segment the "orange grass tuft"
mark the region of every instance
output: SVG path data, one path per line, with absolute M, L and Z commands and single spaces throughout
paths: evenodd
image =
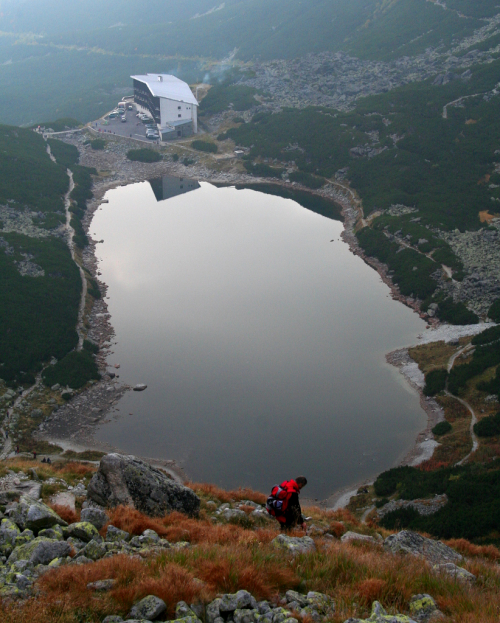
M 135 535 L 140 535 L 147 529 L 155 530 L 161 537 L 165 537 L 167 533 L 161 518 L 152 518 L 135 509 L 125 506 L 119 506 L 112 509 L 108 513 L 110 519 L 110 523 L 114 526 Z
M 69 506 L 65 506 L 56 504 L 49 504 L 50 508 L 57 514 L 65 521 L 69 524 L 81 521 L 80 520 L 80 511 L 71 509 Z
M 500 560 L 500 550 L 492 545 L 481 546 L 473 544 L 464 539 L 453 539 L 446 541 L 446 544 L 465 556 L 482 557 L 494 561 Z
M 387 581 L 379 578 L 371 578 L 362 581 L 356 585 L 355 589 L 359 596 L 368 607 L 375 600 L 379 601 L 382 600 L 386 593 Z
M 266 504 L 267 496 L 261 493 L 248 488 L 240 488 L 236 490 L 227 491 L 211 484 L 205 483 L 188 483 L 188 486 L 197 493 L 208 497 L 215 498 L 224 503 L 237 501 L 248 500 L 261 504 Z

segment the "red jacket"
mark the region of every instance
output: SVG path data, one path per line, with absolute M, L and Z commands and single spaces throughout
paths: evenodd
M 286 523 L 286 513 L 291 498 L 293 494 L 299 494 L 300 490 L 298 485 L 295 480 L 289 480 L 273 487 L 271 494 L 267 501 L 267 511 L 281 523 Z

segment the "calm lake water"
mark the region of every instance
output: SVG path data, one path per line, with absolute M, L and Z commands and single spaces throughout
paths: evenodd
M 110 366 L 120 363 L 120 382 L 148 384 L 146 392 L 130 392 L 119 402 L 120 418 L 102 427 L 97 436 L 129 453 L 179 460 L 192 480 L 212 482 L 229 488 L 247 484 L 266 493 L 275 483 L 302 473 L 308 477 L 307 497 L 324 498 L 337 489 L 374 475 L 390 467 L 407 451 L 426 420 L 416 395 L 405 384 L 400 374 L 384 361 L 386 352 L 413 343 L 425 324 L 407 308 L 393 301 L 377 273 L 351 252 L 340 237 L 343 225 L 307 210 L 291 200 L 247 190 L 224 188 L 177 178 L 168 178 L 116 188 L 105 195 L 110 200 L 96 213 L 89 233 L 105 242 L 96 247 L 103 281 L 108 285 L 109 309 L 117 343 L 108 359 Z

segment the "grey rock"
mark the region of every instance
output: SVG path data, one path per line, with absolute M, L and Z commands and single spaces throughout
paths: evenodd
M 373 602 L 372 607 L 371 616 L 366 619 L 358 619 L 352 618 L 348 619 L 343 623 L 411 623 L 415 623 L 415 621 L 406 615 L 398 614 L 389 616 L 379 602 Z
M 258 602 L 257 606 L 258 610 L 261 615 L 268 613 L 271 611 L 271 607 L 267 601 L 260 601 L 262 602 Z
M 316 547 L 312 538 L 307 536 L 303 537 L 293 537 L 283 534 L 279 534 L 271 543 L 277 548 L 285 550 L 294 555 L 308 553 L 316 551 Z
M 88 522 L 95 526 L 99 530 L 104 527 L 109 520 L 108 515 L 103 510 L 91 507 L 87 507 L 81 511 L 81 522 Z
M 107 552 L 106 545 L 95 540 L 91 540 L 81 551 L 80 554 L 94 561 L 98 560 L 104 557 Z
M 54 526 L 53 528 L 49 528 L 42 530 L 38 532 L 38 536 L 44 536 L 47 538 L 59 540 L 63 540 L 63 531 L 61 527 L 59 526 Z
M 241 590 L 234 594 L 224 594 L 221 598 L 219 605 L 219 612 L 223 615 L 226 613 L 234 612 L 235 610 L 249 608 L 254 609 L 257 607 L 257 603 L 254 597 L 246 590 Z
M 219 606 L 221 602 L 221 598 L 217 598 L 213 601 L 207 605 L 206 612 L 206 623 L 216 623 L 216 619 L 220 618 L 220 611 Z
M 88 522 L 77 522 L 72 524 L 71 524 L 64 530 L 64 534 L 65 538 L 73 537 L 85 542 L 89 542 L 96 537 L 99 536 L 98 532 L 94 525 Z
M 366 535 L 364 535 L 350 531 L 341 536 L 341 542 L 358 541 L 362 542 L 366 542 L 377 543 L 377 540 L 373 537 Z
M 42 529 L 54 527 L 54 525 L 67 526 L 67 523 L 61 518 L 49 507 L 45 504 L 30 497 L 23 495 L 20 499 L 18 506 L 12 515 L 13 521 L 22 529 L 30 529 L 36 534 Z
M 197 617 L 194 611 L 188 606 L 186 602 L 181 601 L 176 604 L 175 616 L 177 620 L 178 619 L 188 617 Z
M 11 520 L 7 518 L 3 518 L 0 525 L 0 555 L 5 556 L 9 556 L 14 548 L 16 538 L 20 535 L 20 531 L 17 525 Z
M 427 594 L 419 594 L 413 596 L 410 601 L 409 606 L 410 613 L 413 619 L 414 619 L 420 623 L 427 623 L 431 618 L 434 619 L 441 614 L 438 609 L 437 604 L 431 596 Z
M 71 551 L 70 545 L 63 541 L 58 541 L 47 539 L 43 537 L 38 537 L 30 542 L 15 548 L 9 557 L 8 563 L 11 564 L 21 560 L 25 560 L 30 562 L 34 565 L 41 564 L 46 565 L 56 558 L 61 558 L 69 555 Z
M 434 569 L 440 572 L 443 572 L 449 575 L 454 579 L 461 582 L 468 582 L 473 583 L 477 580 L 475 575 L 460 567 L 459 567 L 453 563 L 443 563 L 435 566 Z
M 109 525 L 107 529 L 105 540 L 109 542 L 113 542 L 128 541 L 130 538 L 130 533 L 115 527 L 116 526 Z
M 309 601 L 305 595 L 292 590 L 286 591 L 285 597 L 289 605 L 294 602 L 298 603 L 302 607 L 309 605 Z
M 180 484 L 173 482 L 164 472 L 149 465 L 136 457 L 117 454 L 108 454 L 101 459 L 99 470 L 93 477 L 88 487 L 88 498 L 102 506 L 116 506 L 121 504 L 133 507 L 151 516 L 159 516 L 174 510 L 183 512 L 189 515 L 197 515 L 200 507 L 200 499 L 192 490 Z
M 164 601 L 153 595 L 148 595 L 133 606 L 129 614 L 128 619 L 139 619 L 152 621 L 161 615 L 166 609 L 166 605 Z
M 123 619 L 121 616 L 115 615 L 108 615 L 103 619 L 102 623 L 120 623 L 124 620 Z
M 105 592 L 110 590 L 114 587 L 116 583 L 116 579 L 104 579 L 106 580 L 101 580 L 93 582 L 87 584 L 87 589 L 92 590 L 98 592 Z
M 28 590 L 31 586 L 32 585 L 32 581 L 25 576 L 26 575 L 18 574 L 15 581 L 16 585 L 20 590 L 24 591 Z
M 463 557 L 454 550 L 440 542 L 424 537 L 417 533 L 405 530 L 387 537 L 384 542 L 384 549 L 393 553 L 405 553 L 422 557 L 434 564 L 441 564 L 451 562 L 459 562 Z
M 333 599 L 329 596 L 319 592 L 311 591 L 307 593 L 307 598 L 312 607 L 316 609 L 320 613 L 325 615 L 331 613 L 335 612 L 335 603 Z
M 411 508 L 415 510 L 422 516 L 428 516 L 436 513 L 444 507 L 448 502 L 448 498 L 446 494 L 436 495 L 432 498 L 428 499 L 404 500 L 392 500 L 376 511 L 379 517 L 384 517 L 387 513 L 404 508 Z
M 260 615 L 257 609 L 236 609 L 233 614 L 233 619 L 234 623 L 255 623 L 260 620 Z

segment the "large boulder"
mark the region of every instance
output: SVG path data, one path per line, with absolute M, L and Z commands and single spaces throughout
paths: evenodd
M 136 457 L 113 453 L 105 456 L 101 459 L 99 469 L 89 484 L 87 495 L 90 500 L 104 507 L 112 507 L 120 505 L 130 506 L 151 516 L 159 516 L 171 511 L 180 511 L 190 515 L 197 515 L 200 505 L 200 498 L 190 489 L 175 482 L 159 469 L 153 467 Z
M 165 612 L 166 608 L 165 602 L 159 598 L 153 595 L 150 595 L 145 597 L 133 606 L 129 614 L 128 619 L 135 619 L 152 621 Z
M 423 557 L 429 562 L 435 565 L 447 563 L 455 563 L 462 560 L 462 556 L 451 548 L 438 541 L 424 537 L 417 533 L 405 530 L 395 534 L 391 535 L 384 540 L 384 549 L 393 553 L 404 553 Z

